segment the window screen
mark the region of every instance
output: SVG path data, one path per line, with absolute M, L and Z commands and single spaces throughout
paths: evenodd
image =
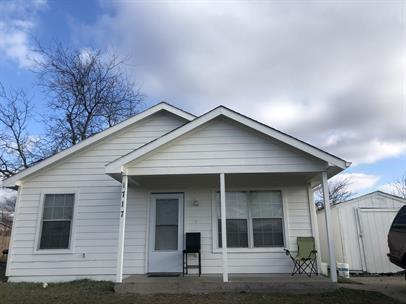
M 283 233 L 282 218 L 258 218 L 252 219 L 253 225 L 253 237 L 254 247 L 283 247 L 284 245 Z
M 155 238 L 155 250 L 178 250 L 178 224 L 179 222 L 178 217 L 179 207 L 179 203 L 178 199 L 156 199 L 156 215 Z
M 41 237 L 39 249 L 68 249 L 70 244 L 71 225 L 72 223 L 74 199 L 74 194 L 46 194 L 45 197 L 42 221 Z
M 253 238 L 253 247 L 284 247 L 283 224 L 283 211 L 282 196 L 280 191 L 261 191 L 259 192 L 251 192 L 251 206 Z
M 248 247 L 248 192 L 226 192 L 226 217 L 227 247 L 233 248 L 244 248 Z M 218 226 L 218 246 L 221 247 L 222 245 L 221 235 L 220 200 L 219 193 L 217 197 L 218 204 L 217 202 Z
M 247 219 L 226 219 L 227 243 L 227 247 L 234 248 L 241 248 L 248 247 L 248 238 Z M 219 247 L 222 247 L 222 243 L 221 232 L 222 234 L 221 225 L 221 218 L 218 221 L 218 228 L 219 226 L 218 233 Z
M 226 213 L 227 247 L 233 248 L 262 247 L 284 247 L 284 241 L 283 204 L 281 191 L 241 191 L 237 192 L 226 192 Z M 218 247 L 222 246 L 221 234 L 220 197 L 218 192 L 217 199 L 217 211 L 218 221 L 217 225 L 218 239 Z

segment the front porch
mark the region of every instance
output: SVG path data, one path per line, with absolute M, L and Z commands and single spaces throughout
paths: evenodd
M 117 268 L 118 272 L 117 283 L 129 276 L 160 272 L 182 272 L 182 251 L 184 247 L 184 237 L 187 232 L 201 232 L 201 245 L 202 271 L 203 275 L 215 275 L 216 281 L 221 273 L 225 284 L 228 280 L 228 275 L 238 279 L 240 274 L 244 274 L 243 279 L 247 278 L 246 274 L 255 274 L 253 281 L 269 273 L 273 279 L 276 274 L 289 274 L 294 266 L 284 251 L 284 247 L 294 252 L 297 250 L 296 243 L 298 236 L 314 236 L 318 248 L 318 237 L 315 211 L 310 182 L 318 173 L 260 173 L 262 174 L 192 175 L 137 176 L 123 176 L 122 215 L 120 229 L 120 253 Z M 153 232 L 157 229 L 156 202 L 161 199 L 175 201 L 178 216 L 174 223 L 178 236 L 166 233 L 164 238 L 160 238 Z M 257 230 L 254 234 L 255 217 L 265 217 L 269 211 L 281 214 L 279 224 L 282 228 L 279 236 L 276 230 L 273 240 L 276 244 L 258 243 Z M 219 207 L 230 210 L 239 217 L 248 228 L 240 234 L 246 238 L 225 240 L 229 228 L 221 229 L 227 220 L 220 215 L 227 213 Z M 275 194 L 277 199 L 272 204 L 272 210 L 262 208 L 260 214 L 254 206 L 259 205 L 253 201 L 243 202 L 259 193 Z M 239 203 L 229 199 L 226 206 L 225 198 L 220 203 L 220 197 L 224 198 L 227 191 L 237 191 L 241 199 Z M 162 245 L 161 240 L 167 246 L 173 243 L 173 250 L 155 250 Z M 284 283 L 292 277 L 283 275 Z M 176 280 L 175 285 L 181 284 L 185 280 Z M 196 255 L 191 255 L 192 263 L 196 261 Z M 300 279 L 295 277 L 292 282 L 299 283 Z M 215 287 L 221 290 L 227 287 Z M 309 281 L 306 276 L 302 281 Z M 204 283 L 209 279 L 202 279 Z M 221 244 L 228 245 L 222 248 Z M 167 213 L 166 218 L 172 213 Z M 245 212 L 245 208 L 250 208 Z
M 249 274 L 229 275 L 229 282 L 223 282 L 222 275 L 214 275 L 204 275 L 200 277 L 195 276 L 161 277 L 149 277 L 146 275 L 134 275 L 129 277 L 122 282 L 115 284 L 115 292 L 120 293 L 149 294 L 187 294 L 232 293 L 295 293 L 299 294 L 322 293 L 336 290 L 338 285 L 322 275 L 309 277 L 305 275 L 301 275 L 292 276 L 288 274 Z

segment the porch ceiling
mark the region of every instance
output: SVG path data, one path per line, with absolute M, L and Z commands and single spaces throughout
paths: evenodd
M 237 174 L 226 174 L 226 186 L 231 188 L 234 187 L 258 187 L 281 186 L 294 185 L 308 183 L 317 178 L 318 174 L 313 172 L 311 173 L 259 173 Z M 131 186 L 132 185 L 143 187 L 144 186 L 152 186 L 156 185 L 165 186 L 165 188 L 175 188 L 196 187 L 201 186 L 217 188 L 219 187 L 219 174 L 186 174 L 184 175 L 158 175 L 136 176 L 130 176 L 129 181 Z

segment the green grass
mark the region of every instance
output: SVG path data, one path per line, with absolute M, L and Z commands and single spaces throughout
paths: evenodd
M 263 303 L 276 304 L 300 304 L 321 303 L 325 304 L 340 303 L 356 304 L 360 303 L 381 304 L 386 303 L 391 304 L 400 303 L 379 293 L 345 289 L 340 289 L 334 292 L 322 294 L 308 295 L 280 294 L 231 294 L 187 295 L 119 295 L 114 293 L 112 283 L 108 282 L 77 281 L 72 283 L 50 284 L 45 290 L 41 284 L 19 283 L 0 283 L 0 302 L 10 304 L 18 303 L 21 304 L 26 303 L 61 304 L 68 303 L 105 304 L 109 303 L 126 304 L 134 303 L 141 304 L 169 304 L 171 303 L 182 304 L 245 303 L 259 304 Z

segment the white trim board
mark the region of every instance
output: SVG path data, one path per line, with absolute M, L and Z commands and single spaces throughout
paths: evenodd
M 44 160 L 33 166 L 20 172 L 5 180 L 4 180 L 2 185 L 5 187 L 11 187 L 20 186 L 21 182 L 21 179 L 25 178 L 40 170 L 44 169 L 52 164 L 65 158 L 75 153 L 84 149 L 92 144 L 96 143 L 110 135 L 119 131 L 145 118 L 163 110 L 183 118 L 188 121 L 195 119 L 195 116 L 164 102 L 162 102 L 118 124 L 92 136 L 85 140 Z
M 123 168 L 130 162 L 166 144 L 220 116 L 224 116 L 261 133 L 271 137 L 304 152 L 324 161 L 331 167 L 336 167 L 339 172 L 350 166 L 350 163 L 311 145 L 293 137 L 279 131 L 245 116 L 229 109 L 223 106 L 219 106 L 188 123 L 158 138 L 107 164 L 105 172 L 108 174 L 114 174 L 121 173 Z

